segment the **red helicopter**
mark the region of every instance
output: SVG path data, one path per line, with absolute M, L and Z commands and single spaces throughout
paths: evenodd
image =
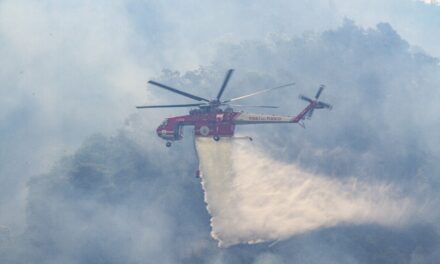
M 272 88 L 262 90 L 249 94 L 226 100 L 220 100 L 233 72 L 231 68 L 227 73 L 222 85 L 215 99 L 206 99 L 171 87 L 151 80 L 148 83 L 167 90 L 201 102 L 192 104 L 157 105 L 137 106 L 138 109 L 153 108 L 195 107 L 199 108 L 190 110 L 189 115 L 178 116 L 165 119 L 161 125 L 156 130 L 158 136 L 167 141 L 165 146 L 170 147 L 172 141 L 182 140 L 182 128 L 185 126 L 194 126 L 194 130 L 195 136 L 202 137 L 212 137 L 216 142 L 222 137 L 233 137 L 236 125 L 254 124 L 293 123 L 297 123 L 304 127 L 303 120 L 311 118 L 314 110 L 326 108 L 331 109 L 331 105 L 318 100 L 324 88 L 322 84 L 313 99 L 300 94 L 299 98 L 309 103 L 297 116 L 284 116 L 278 115 L 247 113 L 242 111 L 236 112 L 230 107 L 279 108 L 275 106 L 256 105 L 256 106 L 230 104 L 233 102 L 256 95 L 284 87 L 294 85 L 294 83 L 287 84 Z M 251 140 L 251 137 L 244 137 Z

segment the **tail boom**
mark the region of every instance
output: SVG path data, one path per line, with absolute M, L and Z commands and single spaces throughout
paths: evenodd
M 237 114 L 233 119 L 234 124 L 240 125 L 241 124 L 256 124 L 279 123 L 299 123 L 305 119 L 310 119 L 312 116 L 315 109 L 322 109 L 326 108 L 328 109 L 332 109 L 332 105 L 319 101 L 318 100 L 325 86 L 321 85 L 318 91 L 313 99 L 302 95 L 299 98 L 309 103 L 298 115 L 294 116 L 286 116 L 274 115 L 262 114 L 246 113 L 242 112 Z

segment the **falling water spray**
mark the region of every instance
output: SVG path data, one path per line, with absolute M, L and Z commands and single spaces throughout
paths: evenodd
M 286 164 L 273 159 L 247 141 L 222 138 L 218 143 L 210 138 L 197 137 L 195 142 L 200 164 L 202 186 L 205 193 L 205 201 L 211 217 L 212 237 L 219 241 L 219 246 L 226 247 L 241 243 L 255 243 L 286 239 L 294 235 L 321 228 L 334 226 L 340 224 L 357 224 L 372 223 L 395 226 L 405 223 L 412 208 L 412 201 L 399 194 L 391 185 L 363 182 L 354 178 L 341 180 L 305 171 L 295 164 Z

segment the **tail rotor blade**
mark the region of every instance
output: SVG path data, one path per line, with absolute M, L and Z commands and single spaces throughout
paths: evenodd
M 307 119 L 311 119 L 312 116 L 314 111 L 314 108 L 312 108 L 307 114 Z
M 323 108 L 325 108 L 332 109 L 332 105 L 322 102 L 318 102 L 319 106 Z
M 318 99 L 320 96 L 322 92 L 325 87 L 324 85 L 320 85 L 319 89 L 315 96 L 315 99 Z
M 220 99 L 228 83 L 230 78 L 232 75 L 234 70 L 233 69 L 229 69 L 227 73 L 224 80 L 222 85 L 219 91 L 217 96 L 217 100 L 221 100 Z
M 302 95 L 299 96 L 300 99 L 308 102 L 311 103 L 313 102 L 313 100 L 306 96 Z

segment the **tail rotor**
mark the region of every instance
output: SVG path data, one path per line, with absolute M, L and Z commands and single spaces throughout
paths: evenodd
M 327 109 L 331 110 L 332 109 L 332 105 L 329 104 L 324 102 L 318 101 L 319 98 L 323 91 L 325 87 L 324 85 L 320 85 L 320 86 L 316 94 L 315 95 L 314 100 L 306 96 L 302 95 L 299 96 L 300 99 L 309 103 L 310 107 L 309 109 L 304 116 L 303 119 L 305 118 L 310 119 L 313 115 L 315 109 Z

